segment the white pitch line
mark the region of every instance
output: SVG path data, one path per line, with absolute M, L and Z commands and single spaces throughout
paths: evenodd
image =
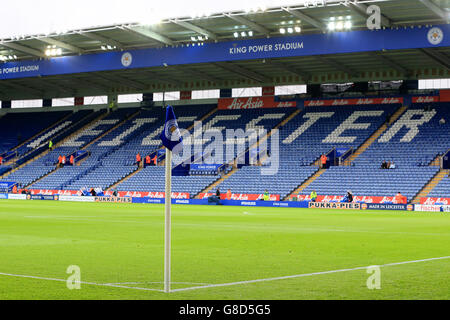
M 176 292 L 194 290 L 207 288 L 220 287 L 230 286 L 263 282 L 281 280 L 296 278 L 318 275 L 328 274 L 366 269 L 370 267 L 375 265 L 370 265 L 372 266 L 359 267 L 342 269 L 326 271 L 310 273 L 294 275 L 269 278 L 252 280 L 241 281 L 235 282 L 218 284 L 214 284 L 203 286 L 198 286 L 185 288 L 175 289 L 171 290 L 171 292 Z M 425 259 L 408 261 L 378 265 L 380 267 L 393 266 L 414 263 L 425 262 L 429 261 L 438 260 L 449 259 L 450 256 L 444 256 L 446 257 L 441 257 Z
M 110 283 L 104 284 L 107 285 L 115 285 L 134 284 L 164 284 L 164 282 L 153 282 L 148 281 L 144 282 L 126 282 Z M 210 283 L 206 283 L 190 282 L 171 282 L 171 284 L 181 284 L 200 285 L 211 285 Z
M 164 292 L 164 290 L 154 289 L 149 288 L 133 287 L 126 286 L 113 284 L 104 284 L 92 282 L 87 282 L 81 281 L 78 283 L 88 285 L 102 286 L 120 288 L 133 289 L 138 290 L 149 291 L 153 291 Z M 68 279 L 63 279 L 51 278 L 34 276 L 5 273 L 0 273 L 0 275 L 5 276 L 6 276 L 35 279 L 42 280 L 53 281 L 66 282 L 67 280 Z
M 269 278 L 234 282 L 218 284 L 210 284 L 202 286 L 189 287 L 187 288 L 173 289 L 169 292 L 176 292 L 200 289 L 218 287 L 230 286 L 263 282 L 281 280 L 304 277 L 318 275 L 328 274 L 366 269 L 373 266 L 377 266 L 381 267 L 392 266 L 407 264 L 424 262 L 437 260 L 450 259 L 450 256 L 445 256 L 443 257 L 431 258 L 425 259 L 406 261 L 393 263 L 389 263 L 381 265 L 372 265 L 363 267 L 359 267 L 342 269 L 318 272 L 294 275 Z M 146 291 L 164 292 L 165 290 L 137 287 L 132 287 L 109 283 L 102 284 L 100 283 L 79 281 L 82 284 L 109 287 L 130 289 Z M 5 273 L 0 273 L 0 275 L 7 276 L 52 281 L 66 282 L 68 280 L 63 279 L 43 277 Z

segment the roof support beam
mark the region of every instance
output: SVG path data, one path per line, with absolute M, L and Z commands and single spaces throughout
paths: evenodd
M 203 80 L 209 80 L 207 81 L 218 82 L 223 80 L 215 76 L 213 76 L 205 72 L 196 70 L 187 66 L 183 66 L 179 68 L 179 70 L 192 75 Z
M 123 77 L 116 74 L 112 75 L 106 74 L 99 75 L 101 74 L 96 74 L 95 76 L 99 78 L 108 82 L 112 82 L 127 86 L 135 89 L 142 90 L 146 89 L 147 86 L 139 82 L 129 79 Z
M 124 49 L 124 45 L 117 41 L 100 35 L 93 32 L 79 32 L 79 34 L 88 38 L 101 42 L 102 44 L 106 44 L 111 46 L 115 46 L 120 49 Z
M 272 82 L 270 78 L 255 72 L 239 66 L 228 62 L 217 62 L 211 64 L 214 65 L 220 68 L 239 75 L 252 80 L 262 83 L 267 83 Z
M 334 68 L 339 71 L 346 73 L 354 77 L 358 76 L 358 72 L 357 72 L 349 67 L 329 57 L 326 57 L 322 55 L 316 56 L 316 58 L 322 62 Z
M 381 53 L 377 52 L 369 52 L 368 54 L 373 57 L 378 58 L 376 59 L 382 60 L 383 63 L 385 63 L 396 70 L 405 74 L 406 75 L 411 74 L 412 71 L 405 68 L 398 63 L 394 61 L 390 58 L 386 56 Z
M 23 53 L 29 54 L 36 57 L 46 58 L 46 57 L 45 53 L 38 50 L 21 45 L 16 43 L 10 42 L 2 42 L 0 45 Z
M 57 92 L 61 92 L 66 93 L 70 95 L 74 94 L 76 90 L 71 88 L 66 87 L 56 83 L 50 82 L 51 81 L 47 79 L 47 80 L 40 82 L 40 86 L 41 85 L 45 87 L 51 88 L 57 91 Z
M 425 55 L 431 59 L 438 64 L 446 68 L 446 69 L 450 69 L 450 58 L 443 54 L 439 52 L 433 50 L 427 49 L 417 49 L 420 51 Z
M 303 80 L 308 81 L 311 77 L 312 76 L 308 73 L 295 67 L 289 65 L 283 62 L 269 59 L 267 59 L 265 63 L 272 65 L 282 70 L 301 77 Z
M 367 5 L 354 1 L 356 2 L 343 2 L 343 5 L 347 6 L 350 9 L 357 14 L 365 18 L 369 16 L 367 12 L 368 5 L 367 7 Z M 385 27 L 389 27 L 392 25 L 392 21 L 387 17 L 385 15 L 381 14 L 381 26 Z
M 8 87 L 14 90 L 25 92 L 37 97 L 42 97 L 44 93 L 43 91 L 33 88 L 28 85 L 21 85 L 21 84 L 10 81 L 7 82 L 4 80 L 0 82 L 0 86 L 4 86 L 4 87 L 8 88 Z M 13 96 L 15 95 L 10 95 Z
M 85 52 L 82 49 L 77 47 L 60 41 L 49 37 L 44 37 L 46 38 L 36 38 L 39 40 L 45 43 L 52 45 L 56 45 L 57 47 L 65 49 L 78 54 L 82 54 Z
M 319 21 L 303 13 L 299 10 L 295 10 L 288 7 L 282 7 L 282 11 L 283 10 L 289 13 L 293 16 L 298 18 L 319 29 L 326 33 L 327 30 L 327 26 Z
M 445 20 L 449 20 L 450 19 L 450 15 L 447 13 L 440 7 L 434 3 L 429 0 L 418 0 L 436 15 Z
M 218 39 L 217 35 L 207 30 L 193 24 L 185 21 L 181 21 L 176 19 L 173 19 L 169 21 L 173 23 L 174 23 L 192 31 L 193 31 L 208 37 L 209 38 L 214 40 L 218 40 Z
M 139 26 L 133 27 L 125 26 L 124 29 L 130 32 L 138 34 L 146 38 L 153 40 L 155 40 L 161 43 L 168 45 L 174 45 L 174 42 L 170 39 L 147 28 Z
M 162 82 L 170 84 L 176 86 L 182 87 L 184 84 L 184 82 L 173 78 L 174 77 L 169 77 L 165 75 L 160 75 L 162 74 L 152 71 L 144 71 L 143 73 L 149 76 L 150 79 L 148 80 L 154 80 L 154 82 Z
M 260 25 L 241 16 L 228 14 L 225 13 L 224 15 L 233 20 L 239 23 L 243 24 L 247 26 L 253 30 L 258 32 L 264 35 L 269 36 L 270 34 L 270 30 Z
M 77 83 L 82 87 L 86 88 L 86 87 L 90 88 L 94 88 L 99 90 L 105 93 L 110 91 L 111 88 L 90 80 L 87 80 L 87 78 L 73 78 L 71 80 Z

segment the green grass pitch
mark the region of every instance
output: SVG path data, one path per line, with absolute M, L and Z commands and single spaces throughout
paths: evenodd
M 167 294 L 162 291 L 164 251 L 164 205 L 150 205 L 99 203 L 73 203 L 53 201 L 21 201 L 1 200 L 0 205 L 0 300 L 15 299 L 269 299 L 450 299 L 450 214 L 379 211 L 343 211 L 282 208 L 174 205 L 172 211 L 172 289 L 186 289 Z M 78 265 L 81 271 L 81 289 L 68 290 L 66 283 L 68 265 Z M 365 267 L 380 264 L 381 289 L 368 289 L 366 283 L 369 275 Z M 242 283 L 235 282 L 291 276 L 304 275 L 295 277 Z M 341 270 L 342 271 L 317 274 L 312 273 Z M 210 286 L 210 284 L 231 284 L 225 286 Z M 442 258 L 437 260 L 417 261 L 430 258 Z M 399 262 L 412 262 L 384 266 Z

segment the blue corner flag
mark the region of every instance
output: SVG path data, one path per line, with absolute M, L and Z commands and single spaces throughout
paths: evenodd
M 173 107 L 169 105 L 166 109 L 166 119 L 163 131 L 161 132 L 160 139 L 162 140 L 162 144 L 167 148 L 177 154 L 181 151 L 183 146 L 181 134 L 179 129 L 173 109 Z

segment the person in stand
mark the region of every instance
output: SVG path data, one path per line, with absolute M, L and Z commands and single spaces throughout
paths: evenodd
M 353 202 L 353 193 L 349 190 L 348 192 L 347 190 L 347 194 L 348 202 Z
M 321 169 L 325 169 L 326 168 L 326 164 L 328 159 L 326 155 L 324 154 L 322 154 L 320 158 Z
M 221 194 L 219 189 L 219 187 L 216 191 L 215 195 L 210 195 L 212 196 L 208 197 L 208 203 L 216 203 L 214 204 L 219 205 L 221 204 L 220 202 L 220 198 Z
M 386 165 L 386 169 L 390 169 L 391 165 L 391 163 L 389 160 Z
M 395 169 L 396 167 L 396 166 L 394 162 L 395 161 L 392 161 L 389 168 L 391 169 Z
M 61 167 L 62 165 L 62 157 L 60 154 L 58 157 L 58 167 Z
M 53 143 L 51 139 L 49 142 L 49 151 L 52 151 L 53 149 Z
M 151 162 L 151 159 L 149 155 L 148 154 L 145 158 L 145 162 L 144 167 L 150 166 Z
M 267 189 L 266 189 L 263 195 L 263 201 L 268 201 L 270 200 L 270 196 Z
M 381 169 L 387 169 L 387 164 L 385 160 L 384 159 L 381 165 Z
M 158 158 L 157 153 L 151 160 L 154 166 L 157 166 L 157 160 Z
M 3 158 L 4 157 L 0 156 L 0 165 L 4 164 L 3 163 Z
M 140 153 L 137 153 L 136 158 L 136 164 L 139 168 L 141 161 L 141 157 Z
M 406 204 L 407 200 L 407 197 L 403 196 L 399 191 L 394 198 L 394 203 L 397 204 Z
M 312 190 L 311 195 L 310 193 L 310 198 L 312 202 L 316 202 L 317 196 L 317 194 L 315 190 Z
M 62 157 L 62 164 L 61 162 L 63 168 L 64 165 L 65 167 L 66 161 L 66 157 L 64 154 Z
M 73 167 L 74 163 L 74 157 L 75 156 L 71 155 L 69 161 L 71 166 L 72 165 Z

